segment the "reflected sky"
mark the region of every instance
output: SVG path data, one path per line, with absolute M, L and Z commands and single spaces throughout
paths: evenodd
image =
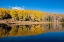
M 51 42 L 51 41 L 55 42 L 55 41 L 59 42 L 64 41 L 63 38 L 64 40 L 64 23 L 48 23 L 46 24 L 39 24 L 25 25 L 14 25 L 10 26 L 6 24 L 0 24 L 0 41 L 5 42 L 6 41 L 7 42 L 11 41 L 9 42 L 14 41 L 15 42 L 20 41 L 22 41 L 25 42 L 23 41 L 27 42 L 25 41 L 32 42 L 30 41 L 34 42 L 35 40 L 36 42 L 40 41 L 38 42 L 43 41 L 47 41 L 45 42 L 50 41 Z

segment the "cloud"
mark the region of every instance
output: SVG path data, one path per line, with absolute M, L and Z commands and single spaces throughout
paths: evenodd
M 24 10 L 24 6 L 20 7 L 14 6 L 16 7 L 10 7 L 13 9 Z
M 13 9 L 24 10 L 25 10 L 24 6 L 20 7 L 16 6 L 15 7 L 9 6 L 9 8 Z

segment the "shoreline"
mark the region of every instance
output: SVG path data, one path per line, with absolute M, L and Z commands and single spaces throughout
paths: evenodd
M 64 23 L 64 22 L 38 22 L 26 21 L 12 21 L 8 20 L 10 21 L 5 20 L 1 20 L 0 23 L 1 24 L 8 24 L 6 25 L 11 26 L 22 25 L 30 25 L 41 24 L 50 24 L 48 23 L 59 24 Z
M 38 24 L 49 23 L 64 23 L 64 22 L 38 22 L 26 21 L 20 21 L 8 20 L 0 20 L 0 23 L 11 24 Z

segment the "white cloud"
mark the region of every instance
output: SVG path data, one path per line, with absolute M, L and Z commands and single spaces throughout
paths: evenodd
M 14 6 L 16 7 L 10 7 L 13 9 L 24 10 L 25 9 L 24 6 L 20 7 Z

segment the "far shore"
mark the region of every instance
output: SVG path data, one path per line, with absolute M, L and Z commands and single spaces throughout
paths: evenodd
M 26 24 L 41 24 L 52 23 L 64 23 L 64 22 L 38 22 L 26 21 L 18 21 L 6 20 L 0 20 L 0 23 L 11 24 L 17 24 L 21 25 Z

